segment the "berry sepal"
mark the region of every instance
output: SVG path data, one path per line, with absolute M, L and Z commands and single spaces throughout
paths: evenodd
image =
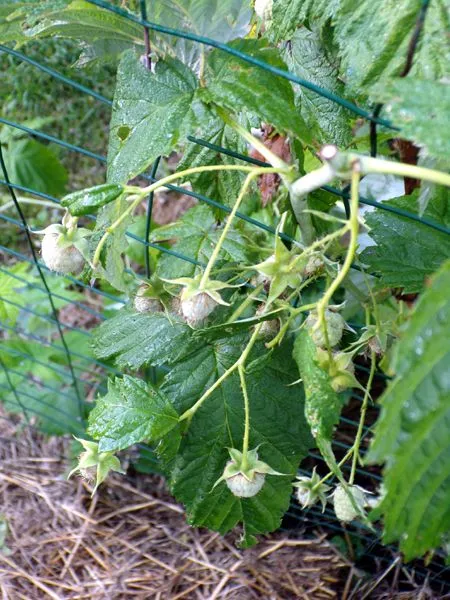
M 297 476 L 297 482 L 293 483 L 293 487 L 297 488 L 296 491 L 296 497 L 303 509 L 314 505 L 318 502 L 320 502 L 322 506 L 322 513 L 324 513 L 327 502 L 327 494 L 331 488 L 327 485 L 321 482 L 320 476 L 316 473 L 316 469 L 314 468 L 311 477 L 301 476 Z
M 317 349 L 317 362 L 319 366 L 329 374 L 332 388 L 339 393 L 351 388 L 357 388 L 364 391 L 364 389 L 354 376 L 355 370 L 352 360 L 353 352 L 334 352 L 331 354 L 319 347 Z
M 228 448 L 231 460 L 227 462 L 223 474 L 214 484 L 213 489 L 223 481 L 235 496 L 244 498 L 255 496 L 262 488 L 265 482 L 266 475 L 286 476 L 287 474 L 281 473 L 273 469 L 266 463 L 258 459 L 258 448 L 248 451 L 245 461 L 243 453 L 238 450 L 233 448 Z
M 84 450 L 79 457 L 77 466 L 68 474 L 68 479 L 75 473 L 79 471 L 81 475 L 87 479 L 95 478 L 95 484 L 92 493 L 93 497 L 98 487 L 107 477 L 110 471 L 115 471 L 125 475 L 125 471 L 122 468 L 119 459 L 111 452 L 98 452 L 99 443 L 93 442 L 75 437 L 76 440 L 83 446 Z
M 42 257 L 46 265 L 50 270 L 64 274 L 68 273 L 79 274 L 84 268 L 85 262 L 89 260 L 89 253 L 88 244 L 86 238 L 93 234 L 90 230 L 77 227 L 77 219 L 72 217 L 67 213 L 64 217 L 61 224 L 52 224 L 43 230 L 33 232 L 44 236 L 42 242 L 41 247 Z
M 194 327 L 202 324 L 218 305 L 230 306 L 219 293 L 220 290 L 231 288 L 240 287 L 240 285 L 231 285 L 219 280 L 208 280 L 203 283 L 201 274 L 193 278 L 183 277 L 170 280 L 163 279 L 167 283 L 174 284 L 183 286 L 180 298 L 181 313 L 187 322 Z

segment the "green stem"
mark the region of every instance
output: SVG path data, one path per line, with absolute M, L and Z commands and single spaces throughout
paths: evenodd
M 222 120 L 233 129 L 250 144 L 271 164 L 279 170 L 288 171 L 286 175 L 281 175 L 282 179 L 291 182 L 294 178 L 293 167 L 284 162 L 281 158 L 276 155 L 262 142 L 236 121 L 223 109 L 216 106 L 216 110 Z
M 354 447 L 351 447 L 347 452 L 346 454 L 337 465 L 340 469 L 343 466 L 352 455 L 354 451 Z M 329 471 L 328 474 L 323 477 L 312 489 L 312 491 L 314 491 L 319 488 L 321 484 L 325 483 L 325 482 L 335 474 L 331 471 Z
M 362 174 L 375 173 L 391 174 L 415 179 L 426 180 L 433 183 L 450 187 L 450 175 L 436 170 L 426 168 L 408 164 L 382 160 L 370 157 L 354 155 L 350 155 L 353 159 L 357 158 L 360 162 Z
M 255 167 L 236 165 L 210 165 L 190 168 L 167 176 L 144 188 L 128 187 L 126 191 L 136 193 L 137 197 L 120 216 L 117 220 L 112 223 L 106 230 L 99 242 L 94 254 L 93 263 L 94 268 L 99 264 L 101 252 L 108 238 L 120 225 L 139 205 L 144 197 L 162 187 L 178 179 L 197 173 L 223 170 L 234 171 L 239 171 L 251 173 L 255 170 Z M 261 167 L 258 171 L 265 172 L 275 172 L 272 168 L 265 169 Z
M 222 246 L 230 229 L 234 218 L 252 180 L 261 173 L 261 169 L 255 169 L 250 173 L 248 174 L 242 186 L 237 199 L 231 212 L 228 217 L 220 237 L 208 262 L 202 276 L 199 287 L 200 291 L 205 286 L 209 278 L 212 269 L 219 255 Z M 274 168 L 270 170 L 274 173 Z M 263 172 L 267 172 L 265 168 Z
M 239 365 L 238 369 L 240 380 L 242 390 L 244 399 L 244 410 L 245 414 L 244 431 L 243 441 L 242 448 L 242 459 L 241 468 L 244 473 L 247 468 L 247 460 L 249 444 L 250 426 L 250 412 L 249 399 L 246 384 L 245 377 L 245 373 L 243 365 Z
M 227 321 L 226 324 L 230 324 L 235 322 L 245 310 L 257 297 L 264 287 L 264 284 L 261 284 L 255 288 L 250 295 L 248 295 L 242 303 L 238 307 L 233 313 Z
M 65 211 L 66 209 L 59 205 L 49 201 L 29 199 L 24 197 L 18 197 L 17 199 L 20 204 L 28 204 L 32 205 L 43 206 L 51 208 Z M 0 212 L 3 212 L 14 206 L 14 201 L 9 201 L 4 204 L 0 206 Z
M 280 176 L 289 191 L 293 211 L 300 228 L 304 245 L 310 245 L 316 237 L 316 232 L 312 222 L 311 215 L 304 210 L 308 208 L 306 197 L 296 193 L 293 182 L 296 178 L 293 167 L 290 167 L 290 171 L 286 174 L 280 173 Z M 224 122 L 234 129 L 237 133 L 253 146 L 268 162 L 279 169 L 285 170 L 289 169 L 289 165 L 276 155 L 262 142 L 236 121 L 227 113 L 223 109 L 216 107 L 217 112 Z M 326 182 L 327 184 L 332 177 L 329 177 Z M 323 184 L 319 183 L 318 187 Z
M 347 276 L 355 257 L 357 246 L 357 240 L 359 233 L 358 206 L 359 202 L 359 190 L 360 172 L 358 167 L 358 163 L 354 163 L 351 181 L 351 199 L 350 208 L 351 212 L 349 221 L 350 237 L 350 241 L 347 253 L 341 269 L 337 276 L 328 288 L 321 299 L 317 304 L 317 311 L 318 319 L 315 328 L 322 327 L 326 337 L 327 335 L 325 316 L 325 311 L 334 294 Z
M 292 191 L 292 186 L 288 186 L 290 194 L 290 200 L 293 211 L 301 232 L 303 243 L 308 246 L 316 239 L 316 232 L 312 222 L 312 218 L 310 213 L 306 212 L 308 208 L 307 196 L 296 196 Z
M 267 348 L 270 349 L 274 347 L 281 342 L 289 326 L 294 319 L 297 315 L 311 310 L 316 307 L 316 303 L 312 303 L 293 309 L 292 309 L 291 313 L 286 321 L 276 336 L 268 343 L 266 345 Z
M 361 442 L 366 414 L 370 397 L 370 392 L 376 369 L 376 355 L 374 351 L 371 351 L 371 367 L 362 404 L 360 419 L 357 432 L 353 446 L 353 457 L 351 471 L 349 480 L 349 484 L 353 485 L 359 454 L 359 450 Z
M 63 219 L 63 225 L 65 222 L 66 217 L 68 217 L 68 222 L 66 225 L 67 230 L 66 235 L 66 239 L 68 240 L 72 240 L 75 235 L 77 231 L 78 223 L 78 217 L 73 217 L 69 215 L 66 211 L 66 215 Z
M 205 49 L 203 45 L 202 44 L 200 51 L 200 58 L 199 73 L 199 77 L 200 87 L 206 87 L 206 84 L 204 76 L 205 68 L 206 64 Z
M 200 398 L 192 407 L 184 412 L 179 418 L 180 422 L 187 419 L 190 421 L 196 412 L 210 395 L 241 365 L 244 366 L 246 360 L 258 337 L 259 331 L 263 323 L 259 323 L 256 327 L 246 347 L 238 360 L 225 371 L 222 375 Z

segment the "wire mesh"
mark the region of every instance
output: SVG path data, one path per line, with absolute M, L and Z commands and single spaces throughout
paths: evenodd
M 0 159 L 3 176 L 0 180 L 0 185 L 8 190 L 20 220 L 0 214 L 0 219 L 25 232 L 31 257 L 0 244 L 0 252 L 35 267 L 42 285 L 34 283 L 2 266 L 0 272 L 7 275 L 26 287 L 46 295 L 51 309 L 50 317 L 0 293 L 0 301 L 20 311 L 22 316 L 29 315 L 54 327 L 61 344 L 56 344 L 52 336 L 44 337 L 1 322 L 5 338 L 0 359 L 1 372 L 5 375 L 5 384 L 0 384 L 1 389 L 10 392 L 6 403 L 16 405 L 23 413 L 26 423 L 30 425 L 32 416 L 55 425 L 61 424 L 54 412 L 64 417 L 67 430 L 78 435 L 82 433 L 87 404 L 83 399 L 94 391 L 105 391 L 105 379 L 108 374 L 123 375 L 120 371 L 86 353 L 76 351 L 66 343 L 66 337 L 70 332 L 89 338 L 89 331 L 62 321 L 55 305 L 56 299 L 70 304 L 100 321 L 106 318 L 102 308 L 122 306 L 128 301 L 122 297 L 67 275 L 61 276 L 73 287 L 86 290 L 98 298 L 100 309 L 95 309 L 83 302 L 51 290 L 55 277 L 38 259 L 27 222 L 15 192 L 19 191 L 58 204 L 59 200 L 52 196 L 10 181 L 0 145 Z M 382 105 L 378 104 L 371 110 L 366 110 L 343 98 L 292 73 L 264 63 L 252 56 L 209 38 L 159 25 L 146 19 L 145 2 L 140 2 L 140 17 L 102 0 L 87 0 L 92 4 L 121 16 L 142 26 L 147 58 L 150 62 L 149 31 L 186 39 L 220 50 L 305 88 L 343 107 L 370 123 L 370 146 L 372 157 L 377 155 L 377 127 L 382 126 L 396 132 L 397 126 L 380 117 Z M 0 44 L 0 52 L 16 59 L 111 108 L 112 101 L 89 87 L 68 77 L 41 61 L 36 61 L 23 53 Z M 128 231 L 127 236 L 145 247 L 145 277 L 151 274 L 149 247 L 201 267 L 205 266 L 194 258 L 149 241 L 152 225 L 153 193 L 147 199 L 145 234 L 143 238 Z M 103 155 L 28 126 L 0 117 L 0 123 L 21 131 L 29 135 L 104 164 L 107 160 Z M 314 508 L 302 512 L 294 501 L 285 517 L 300 526 L 309 524 L 342 534 L 342 528 L 336 521 L 334 514 L 327 509 L 324 514 Z M 360 203 L 395 214 L 449 235 L 450 230 L 439 223 L 402 209 L 362 197 Z M 379 537 L 361 524 L 354 524 L 351 535 L 365 542 L 364 556 L 385 560 L 386 550 L 381 550 Z M 32 364 L 51 370 L 64 386 L 40 382 L 35 382 L 24 390 L 19 386 L 24 382 L 24 368 Z M 188 136 L 187 141 L 244 162 L 260 166 L 268 166 L 263 162 L 193 136 Z M 42 347 L 54 350 L 57 354 L 56 360 L 43 360 L 7 343 L 30 339 Z M 33 394 L 33 389 L 58 393 L 70 403 L 75 399 L 77 404 L 77 415 L 50 404 L 45 398 Z M 230 208 L 214 199 L 176 185 L 167 185 L 171 191 L 189 196 L 227 214 L 231 212 Z M 429 2 L 424 0 L 412 37 L 403 76 L 409 71 Z M 236 216 L 251 225 L 273 235 L 277 234 L 276 229 L 241 212 L 237 212 Z M 325 186 L 324 190 L 341 198 L 348 210 L 348 190 Z M 155 457 L 150 448 L 140 443 L 141 454 L 150 463 L 155 463 Z M 437 562 L 433 578 L 441 585 L 446 567 Z M 156 181 L 159 158 L 144 178 L 151 182 Z M 377 482 L 381 479 L 378 474 L 359 469 L 359 473 Z M 320 455 L 313 451 L 308 454 L 314 465 L 323 461 Z M 336 440 L 336 453 L 348 450 L 348 444 Z M 356 430 L 357 422 L 343 416 L 341 421 Z M 294 242 L 293 238 L 283 233 L 278 233 L 285 242 Z M 426 570 L 418 568 L 425 580 L 429 575 Z M 378 378 L 387 379 L 386 375 L 377 372 Z M 364 436 L 370 432 L 370 427 L 364 427 Z M 352 395 L 357 401 L 363 399 L 357 394 Z M 357 365 L 363 372 L 365 367 Z

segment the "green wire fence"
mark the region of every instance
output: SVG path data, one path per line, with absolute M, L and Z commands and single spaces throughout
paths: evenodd
M 119 370 L 82 352 L 71 351 L 65 337 L 74 334 L 90 339 L 91 333 L 83 328 L 62 322 L 55 304 L 55 299 L 67 302 L 99 321 L 105 320 L 105 315 L 82 300 L 75 300 L 51 290 L 56 277 L 63 277 L 77 289 L 88 289 L 90 293 L 114 305 L 124 305 L 127 301 L 119 295 L 89 285 L 74 277 L 52 274 L 38 258 L 30 233 L 30 229 L 17 197 L 17 191 L 28 194 L 58 205 L 59 199 L 10 180 L 0 144 L 0 186 L 6 188 L 17 211 L 18 219 L 0 213 L 0 221 L 25 233 L 30 252 L 29 256 L 0 244 L 0 252 L 14 260 L 34 265 L 41 284 L 31 282 L 7 268 L 0 267 L 0 272 L 47 298 L 50 308 L 50 315 L 28 307 L 0 293 L 0 300 L 19 311 L 24 319 L 28 316 L 35 318 L 57 333 L 60 343 L 55 343 L 52 336 L 36 335 L 0 320 L 3 338 L 11 341 L 30 340 L 54 353 L 53 360 L 43 360 L 14 346 L 3 344 L 0 356 L 0 371 L 5 377 L 0 389 L 10 393 L 5 404 L 17 407 L 23 413 L 26 425 L 31 426 L 31 417 L 35 416 L 55 427 L 77 435 L 83 435 L 88 403 L 83 399 L 92 388 L 103 394 L 106 390 L 105 381 L 108 374 L 121 375 Z M 331 92 L 284 70 L 272 66 L 227 45 L 205 37 L 159 25 L 148 20 L 145 11 L 145 2 L 141 2 L 141 17 L 101 0 L 87 0 L 93 4 L 142 26 L 145 43 L 148 51 L 148 31 L 182 38 L 220 50 L 308 89 L 365 119 L 370 123 L 370 143 L 372 157 L 377 153 L 377 127 L 382 126 L 397 132 L 395 125 L 380 117 L 382 105 L 376 105 L 372 111 L 366 110 Z M 323 515 L 315 506 L 303 511 L 293 501 L 283 524 L 285 529 L 300 528 L 307 529 L 320 527 L 331 533 L 343 531 L 332 511 L 327 509 Z M 89 87 L 66 76 L 49 66 L 7 46 L 0 45 L 0 53 L 22 62 L 104 105 L 112 107 L 112 101 Z M 349 535 L 362 544 L 362 560 L 391 561 L 393 549 L 381 547 L 380 538 L 363 524 L 353 524 Z M 149 241 L 152 221 L 153 196 L 149 195 L 147 203 L 145 237 L 140 237 L 129 231 L 126 236 L 145 247 L 145 274 L 137 277 L 150 277 L 149 248 L 155 249 L 200 267 L 205 266 L 194 258 Z M 0 123 L 103 164 L 107 159 L 98 153 L 0 116 Z M 360 196 L 360 203 L 392 213 L 449 235 L 450 229 L 428 218 Z M 442 591 L 448 591 L 444 577 L 446 568 L 438 555 L 428 565 L 427 569 L 418 561 L 414 568 L 415 577 L 434 583 Z M 187 141 L 240 161 L 266 167 L 266 163 L 189 135 Z M 190 196 L 226 214 L 231 212 L 230 208 L 212 198 L 174 185 L 167 185 L 171 191 Z M 429 1 L 424 0 L 411 41 L 403 75 L 409 71 Z M 60 380 L 57 386 L 41 382 L 29 382 L 29 371 L 24 368 L 32 365 L 51 371 Z M 251 225 L 273 235 L 277 234 L 274 228 L 238 211 L 237 217 Z M 348 210 L 348 191 L 324 185 L 324 190 L 342 199 Z M 140 456 L 150 465 L 157 465 L 151 449 L 140 443 Z M 51 394 L 57 392 L 64 401 L 62 406 L 52 406 L 44 396 L 47 391 Z M 357 473 L 375 483 L 381 479 L 377 473 L 359 469 Z M 143 177 L 151 182 L 155 182 L 159 159 Z M 311 467 L 322 462 L 320 455 L 312 451 L 308 458 Z M 349 446 L 341 441 L 335 441 L 336 454 L 345 453 Z M 355 432 L 358 424 L 343 416 L 340 421 Z M 14 367 L 7 364 L 7 356 L 21 359 Z M 292 237 L 280 232 L 279 237 L 288 243 L 295 241 Z M 363 399 L 357 394 L 351 394 L 355 402 Z M 387 379 L 386 374 L 376 373 L 380 380 Z M 370 427 L 364 427 L 364 435 L 370 434 Z M 26 391 L 19 384 L 28 383 Z M 364 367 L 356 365 L 363 373 Z M 27 405 L 26 399 L 33 401 Z

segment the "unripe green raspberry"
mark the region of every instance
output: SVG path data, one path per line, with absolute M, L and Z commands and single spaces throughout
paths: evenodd
M 226 484 L 234 496 L 247 498 L 255 496 L 263 487 L 265 480 L 265 474 L 255 472 L 252 480 L 247 479 L 244 475 L 240 473 L 225 479 Z
M 350 522 L 363 514 L 363 510 L 367 503 L 366 495 L 364 490 L 358 486 L 347 486 L 348 493 L 340 483 L 335 489 L 333 496 L 334 511 L 338 519 L 343 522 Z M 349 496 L 350 493 L 357 508 L 354 507 Z
M 338 345 L 342 337 L 345 324 L 345 321 L 340 314 L 327 309 L 325 312 L 325 320 L 328 336 L 328 340 L 331 347 Z M 316 329 L 314 328 L 318 319 L 316 311 L 312 311 L 306 320 L 305 324 L 310 333 L 312 339 L 315 345 L 322 348 L 326 347 L 326 339 L 324 334 L 323 327 Z
M 303 276 L 306 278 L 310 277 L 316 274 L 322 270 L 324 266 L 324 263 L 321 257 L 317 255 L 312 255 L 308 260 L 306 265 L 303 270 Z
M 320 477 L 316 472 L 315 467 L 310 477 L 306 476 L 298 476 L 296 481 L 293 485 L 296 490 L 296 496 L 299 503 L 305 508 L 312 506 L 318 502 L 322 503 L 322 512 L 324 512 L 327 501 L 326 493 L 330 490 L 329 486 L 322 482 Z
M 82 255 L 76 247 L 72 245 L 68 246 L 60 246 L 59 243 L 63 234 L 49 232 L 44 235 L 42 242 L 41 250 L 43 261 L 50 270 L 60 273 L 65 274 L 71 273 L 78 274 L 84 269 L 85 260 Z
M 181 311 L 184 318 L 190 325 L 194 327 L 201 324 L 213 311 L 216 307 L 218 303 L 209 295 L 204 292 L 202 292 L 188 298 L 181 297 Z
M 268 320 L 262 322 L 259 331 L 259 338 L 273 338 L 278 332 L 280 328 L 280 322 L 277 318 Z M 259 317 L 264 314 L 266 308 L 263 303 L 256 311 L 255 316 Z
M 244 458 L 244 454 L 235 448 L 228 448 L 232 460 L 227 462 L 224 470 L 221 476 L 214 484 L 213 489 L 222 482 L 224 481 L 234 496 L 238 497 L 247 498 L 255 496 L 262 488 L 264 484 L 266 474 L 281 476 L 283 474 L 274 470 L 266 463 L 258 459 L 257 448 L 248 451 Z
M 134 299 L 134 307 L 137 312 L 142 313 L 146 313 L 161 312 L 163 307 L 161 303 L 158 298 L 147 295 L 146 294 L 150 287 L 146 284 L 142 284 L 139 288 Z
M 181 302 L 179 297 L 174 297 L 170 300 L 169 309 L 170 313 L 177 315 L 180 315 L 181 311 Z
M 146 313 L 159 312 L 162 310 L 162 306 L 159 300 L 155 298 L 152 298 L 144 296 L 136 296 L 134 300 L 134 307 L 137 312 L 142 313 Z
M 272 17 L 273 0 L 255 0 L 254 9 L 257 16 L 265 22 L 271 21 Z
M 338 394 L 353 386 L 353 381 L 355 374 L 355 368 L 354 363 L 350 360 L 347 364 L 344 372 L 341 372 L 334 376 L 332 380 L 332 387 Z M 332 353 L 335 358 L 340 356 L 343 354 L 337 353 Z

